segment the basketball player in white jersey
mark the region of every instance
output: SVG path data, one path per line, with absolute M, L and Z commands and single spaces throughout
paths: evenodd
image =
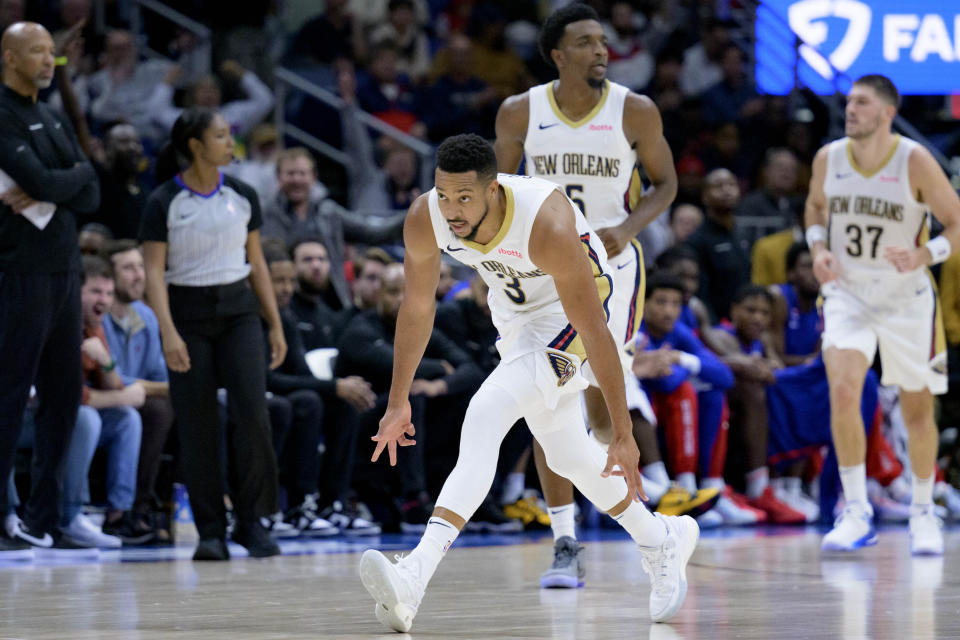
M 376 601 L 375 614 L 382 624 L 400 632 L 409 630 L 427 584 L 447 549 L 487 494 L 495 474 L 501 441 L 521 416 L 542 445 L 548 464 L 624 527 L 637 544 L 651 579 L 650 618 L 661 622 L 676 613 L 686 594 L 685 567 L 700 534 L 694 519 L 651 514 L 638 500 L 643 494 L 638 467 L 639 452 L 632 436 L 617 346 L 607 326 L 606 310 L 612 285 L 604 247 L 573 204 L 555 184 L 536 178 L 497 174 L 493 148 L 480 137 L 468 134 L 447 139 L 439 148 L 434 189 L 416 199 L 407 216 L 404 229 L 406 289 L 397 322 L 393 376 L 387 410 L 380 424 L 373 461 L 386 449 L 394 465 L 397 446 L 414 445 L 409 397 L 411 383 L 432 329 L 442 250 L 475 270 L 490 288 L 487 301 L 500 336 L 497 345 L 502 360 L 471 400 L 463 424 L 458 462 L 443 486 L 422 539 L 412 553 L 393 564 L 382 553 L 370 549 L 361 557 L 360 572 L 363 584 Z M 586 433 L 578 395 L 586 385 L 582 369 L 593 369 L 608 406 L 614 434 L 606 454 Z
M 960 200 L 932 155 L 916 142 L 890 132 L 899 104 L 899 93 L 891 81 L 879 74 L 859 77 L 848 94 L 845 128 L 847 136 L 820 149 L 815 158 L 806 209 L 806 238 L 814 257 L 814 270 L 825 295 L 823 349 L 830 389 L 832 431 L 847 505 L 822 542 L 824 551 L 849 551 L 877 543 L 866 491 L 864 430 L 860 415 L 860 397 L 865 375 L 879 348 L 884 384 L 899 385 L 901 409 L 909 435 L 913 488 L 910 523 L 912 553 L 942 555 L 944 544 L 940 524 L 933 511 L 932 496 L 938 435 L 934 422 L 932 395 L 947 391 L 945 346 L 935 292 L 926 266 L 944 261 L 960 241 Z M 941 235 L 927 242 L 928 210 L 946 227 Z
M 523 159 L 526 173 L 556 183 L 575 202 L 605 246 L 615 284 L 610 306 L 610 327 L 618 344 L 630 347 L 643 316 L 644 263 L 641 246 L 636 237 L 647 224 L 669 208 L 677 192 L 677 179 L 671 151 L 664 137 L 659 111 L 651 100 L 605 78 L 608 59 L 606 38 L 595 9 L 577 2 L 553 12 L 543 24 L 539 45 L 544 59 L 558 69 L 558 79 L 507 99 L 499 109 L 496 124 L 498 169 L 510 173 L 516 172 Z M 569 481 L 548 470 L 539 444 L 534 442 L 534 454 L 555 538 L 554 563 L 541 577 L 542 587 L 575 587 L 583 585 L 582 548 L 576 543 L 573 487 Z M 670 485 L 666 470 L 657 454 L 656 434 L 642 416 L 653 422 L 652 410 L 629 367 L 629 357 L 624 361 L 628 403 L 645 454 L 658 460 L 645 468 L 661 472 L 661 478 L 650 477 L 646 485 L 655 505 Z M 600 441 L 610 441 L 610 426 L 600 389 L 592 382 L 585 395 L 589 424 Z M 710 489 L 693 495 L 677 490 L 674 514 L 709 508 L 718 500 L 718 490 Z M 637 167 L 641 164 L 653 186 L 644 193 Z M 658 493 L 653 488 L 657 480 L 662 484 Z

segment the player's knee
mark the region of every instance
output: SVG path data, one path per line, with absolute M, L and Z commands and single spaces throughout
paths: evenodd
M 862 386 L 850 379 L 841 379 L 831 382 L 830 386 L 831 404 L 834 413 L 859 412 L 861 402 Z

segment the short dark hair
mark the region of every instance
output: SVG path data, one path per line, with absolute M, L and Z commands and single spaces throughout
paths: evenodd
M 539 38 L 539 49 L 542 56 L 549 65 L 555 67 L 551 54 L 552 50 L 556 49 L 565 32 L 566 26 L 571 23 L 586 20 L 594 20 L 599 22 L 600 18 L 595 9 L 581 2 L 574 2 L 555 11 L 549 15 L 542 26 Z
M 323 240 L 323 239 L 318 236 L 305 235 L 307 236 L 301 236 L 295 239 L 291 244 L 289 248 L 289 252 L 291 256 L 295 257 L 298 248 L 305 244 L 312 243 L 319 244 L 324 247 L 329 260 L 330 252 Z
M 84 225 L 80 230 L 81 233 L 85 232 L 94 233 L 103 236 L 107 239 L 110 240 L 114 238 L 113 232 L 108 227 L 101 223 L 91 222 Z
M 772 306 L 774 302 L 773 296 L 768 289 L 760 285 L 746 284 L 739 288 L 736 292 L 731 302 L 733 304 L 739 304 L 750 298 L 758 297 L 762 297 L 768 304 Z
M 379 263 L 385 266 L 392 264 L 396 261 L 383 249 L 379 247 L 369 247 L 359 259 L 355 261 L 357 273 L 361 272 L 367 262 L 374 262 Z
M 667 270 L 674 268 L 680 262 L 686 260 L 697 262 L 697 256 L 693 249 L 685 244 L 677 244 L 667 249 L 656 258 L 655 264 L 658 269 Z
M 111 264 L 103 257 L 96 255 L 85 255 L 81 257 L 82 263 L 83 281 L 84 285 L 90 278 L 98 277 L 112 280 L 114 276 Z
M 193 164 L 194 156 L 189 144 L 190 139 L 202 140 L 204 132 L 209 128 L 217 114 L 216 111 L 205 107 L 193 106 L 181 112 L 174 124 L 170 136 L 169 142 L 163 147 L 158 155 L 155 168 L 156 182 L 162 183 L 173 178 L 177 173 Z
M 462 134 L 446 138 L 437 149 L 437 168 L 447 173 L 467 173 L 474 170 L 480 179 L 486 182 L 495 179 L 497 172 L 497 165 L 495 153 L 492 145 L 483 138 L 475 134 Z
M 788 272 L 794 269 L 800 256 L 805 253 L 809 253 L 810 251 L 805 241 L 793 243 L 786 254 L 786 269 Z
M 269 265 L 275 262 L 292 261 L 292 256 L 286 244 L 282 239 L 275 237 L 261 237 L 261 245 L 265 261 Z
M 853 84 L 856 85 L 862 85 L 870 87 L 884 100 L 898 109 L 901 103 L 901 99 L 899 91 L 891 80 L 885 76 L 880 74 L 867 74 L 856 79 Z
M 657 290 L 664 289 L 668 289 L 677 291 L 683 296 L 686 292 L 682 280 L 672 273 L 661 270 L 658 270 L 647 279 L 645 293 L 645 299 L 649 299 Z
M 139 250 L 140 246 L 137 241 L 130 239 L 121 239 L 108 242 L 105 247 L 103 253 L 104 257 L 112 263 L 113 258 L 118 254 L 133 250 Z
M 414 3 L 410 0 L 390 0 L 388 4 L 388 11 L 392 12 L 393 11 L 400 8 L 406 8 L 411 10 L 415 10 Z

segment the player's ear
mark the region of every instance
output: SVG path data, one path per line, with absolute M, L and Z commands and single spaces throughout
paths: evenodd
M 563 52 L 559 49 L 556 48 L 551 50 L 550 55 L 553 62 L 555 66 L 559 69 L 561 64 L 564 60 L 564 56 Z
M 487 188 L 487 193 L 488 199 L 492 200 L 498 196 L 499 185 L 498 180 L 495 178 L 490 181 L 490 182 Z

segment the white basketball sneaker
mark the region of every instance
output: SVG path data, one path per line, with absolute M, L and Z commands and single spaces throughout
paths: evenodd
M 642 565 L 651 578 L 651 592 L 649 602 L 650 617 L 653 622 L 665 622 L 674 615 L 683 603 L 687 591 L 686 566 L 697 544 L 699 536 L 699 528 L 696 521 L 688 516 L 666 516 L 654 512 L 655 517 L 666 525 L 668 533 L 666 538 L 659 548 L 639 547 L 642 555 Z
M 909 522 L 911 545 L 911 554 L 916 555 L 942 555 L 944 551 L 944 543 L 941 520 L 937 517 L 931 505 L 927 505 L 921 508 L 912 508 L 912 513 Z
M 395 631 L 404 633 L 410 630 L 425 590 L 425 585 L 421 578 L 419 563 L 409 557 L 403 558 L 399 557 L 396 564 L 390 562 L 388 558 L 378 551 L 371 549 L 364 552 L 360 562 L 360 575 L 363 585 L 376 602 L 375 615 L 383 625 Z
M 871 546 L 877 544 L 877 535 L 872 523 L 873 511 L 869 504 L 858 502 L 848 502 L 841 513 L 834 522 L 834 528 L 824 536 L 821 546 L 822 551 L 852 551 L 867 546 Z

